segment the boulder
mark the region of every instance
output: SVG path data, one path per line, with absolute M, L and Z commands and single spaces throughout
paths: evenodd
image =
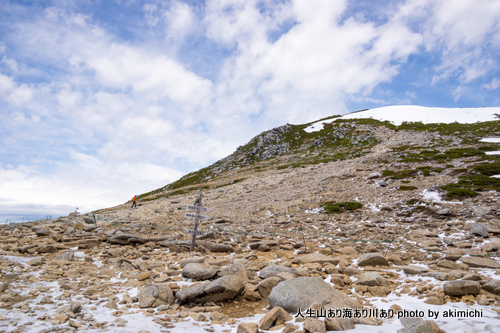
M 437 324 L 432 320 L 424 320 L 417 324 L 400 329 L 396 332 L 401 333 L 438 333 L 441 331 L 440 330 Z
M 27 264 L 30 266 L 39 266 L 43 265 L 43 264 L 45 260 L 43 257 L 37 257 L 28 261 Z
M 443 290 L 446 295 L 455 296 L 469 295 L 470 294 L 475 295 L 479 294 L 480 290 L 480 285 L 477 281 L 463 280 L 456 281 L 446 282 L 443 284 Z
M 74 252 L 70 251 L 68 251 L 61 254 L 57 257 L 57 260 L 68 261 L 72 261 L 74 258 Z
M 264 279 L 275 276 L 282 272 L 294 274 L 297 277 L 297 273 L 296 269 L 283 266 L 275 265 L 276 264 L 272 264 L 265 267 L 265 268 L 260 271 L 259 276 L 261 279 Z
M 357 284 L 361 285 L 372 286 L 384 286 L 387 284 L 387 280 L 379 274 L 378 273 L 370 272 L 366 272 L 368 273 L 363 273 L 357 276 L 358 279 Z
M 492 259 L 488 258 L 481 257 L 477 257 L 473 256 L 475 257 L 461 257 L 460 260 L 461 261 L 471 267 L 485 268 L 489 268 L 496 269 L 500 268 L 500 263 Z
M 238 276 L 245 280 L 248 279 L 248 274 L 246 269 L 245 266 L 239 263 L 235 263 L 223 269 L 219 272 L 219 276 L 223 276 L 230 275 Z
M 269 330 L 272 327 L 281 322 L 281 323 L 289 321 L 293 319 L 293 317 L 282 308 L 278 306 L 279 307 L 275 307 L 269 312 L 260 320 L 258 325 L 259 329 L 265 330 Z
M 444 215 L 445 216 L 450 214 L 451 212 L 452 211 L 448 208 L 445 208 L 441 209 L 437 211 L 436 210 L 436 214 L 440 215 Z
M 150 284 L 145 286 L 137 296 L 140 308 L 148 308 L 152 307 L 155 308 L 163 304 L 170 305 L 174 302 L 174 298 L 173 293 L 169 286 L 165 284 Z
M 209 265 L 208 264 L 200 263 L 190 263 L 185 266 L 184 267 L 182 271 L 182 276 L 189 278 L 191 278 L 197 280 L 204 280 L 209 279 L 216 275 L 217 273 L 217 269 L 215 269 Z
M 462 269 L 461 265 L 453 261 L 444 259 L 445 260 L 438 260 L 437 262 L 437 266 L 439 267 L 451 269 L 455 270 L 459 270 Z
M 243 289 L 244 284 L 246 281 L 238 276 L 227 275 L 219 278 L 209 283 L 195 285 L 185 289 L 177 291 L 176 298 L 181 302 L 187 302 L 191 301 L 199 303 L 214 302 L 219 302 L 232 299 L 238 295 Z
M 258 325 L 255 323 L 240 323 L 237 328 L 237 333 L 257 333 L 259 332 Z
M 319 302 L 327 308 L 337 309 L 338 308 L 363 308 L 356 300 L 350 298 L 340 291 L 337 290 L 329 284 L 325 282 L 319 277 L 300 277 L 281 282 L 273 288 L 268 298 L 269 305 L 273 307 L 277 306 L 282 307 L 285 311 L 295 313 L 300 309 L 305 312 L 313 303 Z
M 381 254 L 379 253 L 366 253 L 361 256 L 358 260 L 357 264 L 359 265 L 357 266 L 374 266 L 378 265 L 383 266 L 388 266 L 389 264 L 388 260 Z
M 185 258 L 181 260 L 181 264 L 180 262 L 181 267 L 185 267 L 187 264 L 194 263 L 202 263 L 205 261 L 205 257 L 192 257 L 188 258 Z
M 36 251 L 39 253 L 53 253 L 57 252 L 57 248 L 55 246 L 51 245 L 42 245 L 44 246 L 39 246 Z
M 367 318 L 361 318 L 353 321 L 353 320 L 346 318 L 325 318 L 325 323 L 327 331 L 344 331 L 354 329 L 354 325 L 355 321 L 361 321 L 361 319 L 369 319 Z M 367 324 L 364 321 L 363 324 Z
M 70 313 L 75 314 L 80 313 L 82 309 L 82 305 L 78 302 L 71 302 L 70 304 L 66 305 L 63 306 L 57 309 L 56 312 L 57 314 L 61 314 Z
M 403 271 L 407 274 L 422 274 L 428 272 L 428 268 L 423 267 L 421 266 L 413 265 L 410 265 L 403 267 Z
M 304 264 L 311 263 L 318 263 L 322 264 L 329 263 L 336 265 L 339 263 L 340 259 L 336 258 L 333 258 L 323 254 L 319 253 L 310 253 L 300 257 L 300 263 Z
M 274 277 L 270 277 L 265 279 L 261 281 L 257 287 L 259 293 L 263 298 L 267 298 L 275 286 L 283 280 L 279 277 L 275 276 Z
M 482 289 L 483 289 L 491 293 L 498 295 L 500 295 L 500 280 L 491 280 L 489 281 L 483 285 L 482 284 Z
M 325 322 L 315 318 L 306 318 L 303 325 L 304 329 L 304 332 L 309 333 L 326 333 L 326 331 L 327 331 Z
M 491 214 L 492 210 L 492 208 L 487 206 L 476 206 L 478 207 L 474 207 L 473 212 L 474 215 L 478 217 L 482 217 L 482 216 Z
M 93 224 L 95 223 L 94 219 L 88 216 L 83 216 L 83 219 L 86 224 Z
M 474 223 L 471 227 L 471 233 L 478 236 L 485 237 L 485 238 L 489 236 L 489 234 L 486 226 L 482 223 Z
M 49 236 L 53 233 L 50 230 L 46 229 L 36 229 L 35 232 L 37 236 Z

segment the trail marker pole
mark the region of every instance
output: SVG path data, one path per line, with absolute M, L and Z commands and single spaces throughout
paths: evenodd
M 205 233 L 202 231 L 198 231 L 197 229 L 201 220 L 206 220 L 210 218 L 208 216 L 200 215 L 200 212 L 205 212 L 209 211 L 209 208 L 202 207 L 202 198 L 203 196 L 200 188 L 200 193 L 198 198 L 196 200 L 194 205 L 187 206 L 187 209 L 191 209 L 196 211 L 196 214 L 186 213 L 185 216 L 187 217 L 194 218 L 195 222 L 193 230 L 186 230 L 187 234 L 192 234 L 192 240 L 191 245 L 190 252 L 193 252 L 195 247 L 196 241 L 196 236 L 198 235 L 202 236 Z

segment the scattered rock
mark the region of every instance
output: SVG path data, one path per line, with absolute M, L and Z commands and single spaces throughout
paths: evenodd
M 474 223 L 471 227 L 471 233 L 485 238 L 489 236 L 489 235 L 488 231 L 486 227 L 483 223 Z
M 357 264 L 359 265 L 357 266 L 374 266 L 378 265 L 383 266 L 388 266 L 389 264 L 388 260 L 383 256 L 379 253 L 366 253 L 361 256 L 358 260 Z
M 152 307 L 155 308 L 163 304 L 171 305 L 174 301 L 173 291 L 165 284 L 149 284 L 136 296 L 139 301 L 139 306 L 142 308 L 148 308 Z
M 186 265 L 185 265 L 182 271 L 182 275 L 185 277 L 190 278 L 197 280 L 205 280 L 211 278 L 217 274 L 217 269 L 215 269 L 209 265 L 208 264 L 200 263 L 190 263 Z
M 284 323 L 285 322 L 293 319 L 293 317 L 282 308 L 278 306 L 276 306 L 269 312 L 260 320 L 258 325 L 259 329 L 266 330 L 268 330 L 275 325 L 280 323 Z
M 471 267 L 488 268 L 496 269 L 500 268 L 500 263 L 492 259 L 488 258 L 481 257 L 477 257 L 473 256 L 475 257 L 461 257 L 460 260 L 461 261 Z
M 443 284 L 443 290 L 446 295 L 455 296 L 470 295 L 475 295 L 479 294 L 480 290 L 480 284 L 476 281 L 468 281 L 461 280 L 455 281 L 447 282 Z

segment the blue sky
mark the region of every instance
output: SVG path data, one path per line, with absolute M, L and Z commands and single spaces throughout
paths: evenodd
M 287 123 L 303 123 L 334 114 L 342 114 L 361 109 L 401 104 L 447 107 L 500 106 L 500 2 L 496 0 L 439 0 L 378 1 L 316 0 L 278 1 L 234 0 L 188 1 L 81 0 L 77 1 L 0 1 L 0 219 L 66 214 L 78 207 L 84 212 L 125 202 L 134 195 L 160 187 L 228 155 L 261 131 Z

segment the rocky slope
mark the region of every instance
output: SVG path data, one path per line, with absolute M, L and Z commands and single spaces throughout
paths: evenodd
M 320 332 L 330 330 L 426 332 L 451 331 L 498 331 L 500 319 L 500 207 L 498 203 L 500 179 L 490 176 L 500 174 L 499 156 L 485 153 L 499 148 L 498 144 L 480 141 L 483 137 L 499 136 L 499 121 L 470 124 L 403 124 L 399 126 L 371 119 L 353 120 L 332 118 L 318 131 L 310 131 L 311 124 L 282 126 L 259 135 L 228 157 L 162 188 L 140 196 L 138 208 L 130 209 L 131 202 L 82 216 L 70 215 L 59 219 L 3 226 L 0 238 L 0 292 L 0 328 L 5 332 L 132 331 L 162 331 L 255 332 L 261 330 Z M 211 208 L 199 229 L 206 233 L 197 240 L 195 253 L 188 253 L 192 237 L 184 230 L 193 228 L 194 220 L 185 216 L 201 190 L 203 206 Z M 321 316 L 321 312 L 333 314 L 341 308 L 392 311 L 396 317 L 392 318 L 370 312 L 348 318 Z M 482 316 L 458 325 L 442 313 L 453 310 L 478 309 Z M 426 315 L 415 319 L 398 318 L 397 311 L 424 311 Z M 429 316 L 429 310 L 441 312 L 439 317 Z

